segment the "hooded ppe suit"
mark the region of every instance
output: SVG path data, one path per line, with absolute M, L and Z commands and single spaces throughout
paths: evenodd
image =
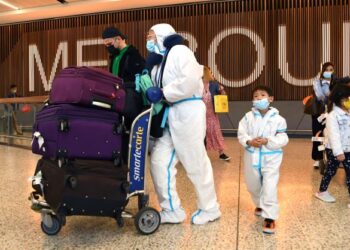
M 279 170 L 282 160 L 283 152 L 281 148 L 288 143 L 288 137 L 286 133 L 287 126 L 284 118 L 279 115 L 279 111 L 276 109 L 271 107 L 263 117 L 258 110 L 254 108 L 243 117 L 239 124 L 238 133 L 238 137 L 239 141 L 245 148 L 244 162 L 245 168 L 245 178 L 247 187 L 256 206 L 257 207 L 262 209 L 262 215 L 264 218 L 276 220 L 279 214 L 279 209 L 277 193 L 277 188 L 279 177 Z M 246 142 L 257 137 L 268 138 L 268 143 L 260 148 L 249 147 Z
M 179 160 L 184 167 L 189 178 L 193 184 L 198 198 L 197 203 L 199 210 L 196 211 L 192 217 L 192 223 L 197 224 L 204 224 L 220 217 L 220 212 L 215 190 L 211 163 L 209 159 L 205 148 L 204 141 L 206 129 L 206 110 L 205 105 L 201 99 L 203 90 L 202 76 L 203 74 L 203 66 L 199 65 L 194 56 L 193 52 L 187 47 L 183 45 L 175 45 L 170 51 L 167 58 L 164 70 L 162 83 L 164 96 L 167 101 L 174 104 L 170 106 L 166 125 L 163 136 L 156 140 L 152 153 L 151 160 L 151 172 L 155 187 L 162 210 L 161 215 L 161 219 L 163 223 L 178 223 L 183 221 L 186 216 L 181 206 L 179 197 L 176 190 L 176 180 L 175 178 L 177 171 L 175 166 Z M 157 24 L 150 29 L 155 32 L 157 39 L 157 46 L 156 53 L 163 54 L 166 50 L 163 44 L 164 39 L 170 35 L 175 34 L 175 30 L 168 24 Z M 152 78 L 154 82 L 159 85 L 161 63 L 153 68 L 152 73 Z

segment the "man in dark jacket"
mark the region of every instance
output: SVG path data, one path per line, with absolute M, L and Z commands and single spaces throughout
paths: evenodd
M 135 74 L 141 74 L 145 66 L 145 61 L 136 48 L 126 43 L 127 36 L 125 35 L 115 27 L 108 27 L 103 32 L 102 37 L 107 50 L 110 54 L 109 71 L 114 75 L 123 79 L 126 92 L 126 100 L 125 107 L 123 112 L 125 120 L 125 126 L 127 130 L 130 130 L 132 122 L 143 109 L 143 101 L 141 93 L 136 92 L 135 87 Z M 129 138 L 128 133 L 123 136 L 123 153 L 124 162 L 127 162 L 127 157 Z
M 11 114 L 13 127 L 18 135 L 22 135 L 23 133 L 21 129 L 18 125 L 16 113 L 17 112 L 19 108 L 18 104 L 11 104 L 12 108 Z M 6 96 L 6 98 L 12 98 L 21 97 L 21 96 L 17 94 L 17 86 L 16 84 L 12 84 L 10 87 L 10 91 Z M 5 110 L 7 114 L 9 112 L 9 108 L 6 104 L 5 106 Z
M 123 79 L 125 83 L 131 82 L 134 83 L 135 79 L 135 74 L 141 73 L 144 68 L 145 64 L 145 60 L 140 54 L 138 50 L 132 45 L 128 45 L 126 41 L 127 36 L 122 33 L 117 29 L 113 27 L 109 27 L 104 30 L 102 37 L 104 39 L 104 43 L 107 49 L 110 54 L 110 63 L 109 68 L 110 72 L 119 77 Z

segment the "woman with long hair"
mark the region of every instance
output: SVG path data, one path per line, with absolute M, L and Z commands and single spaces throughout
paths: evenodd
M 224 139 L 222 134 L 219 120 L 218 116 L 215 112 L 214 105 L 214 95 L 226 94 L 225 93 L 223 86 L 218 83 L 215 79 L 209 67 L 204 66 L 203 78 L 204 88 L 203 96 L 203 100 L 206 106 L 206 123 L 207 127 L 206 132 L 206 146 L 207 150 L 214 150 L 218 152 L 220 160 L 228 161 L 231 157 L 227 156 L 224 152 L 225 147 L 224 143 Z
M 334 71 L 334 66 L 332 62 L 327 62 L 322 65 L 322 67 L 319 78 L 314 80 L 313 87 L 317 101 L 323 104 L 317 106 L 321 108 L 317 112 L 317 113 L 312 115 L 312 133 L 314 137 L 315 135 L 321 131 L 321 136 L 325 126 L 321 122 L 317 121 L 321 114 L 325 113 L 325 106 L 327 105 L 328 99 L 329 94 L 332 87 L 332 82 Z M 323 153 L 317 149 L 319 145 L 320 147 L 320 142 L 314 141 L 312 149 L 312 158 L 314 161 L 314 168 L 318 170 L 320 161 L 323 159 Z

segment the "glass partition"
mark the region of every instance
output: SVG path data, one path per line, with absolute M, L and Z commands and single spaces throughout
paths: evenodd
M 36 114 L 43 106 L 45 101 L 47 100 L 47 96 L 38 96 L 34 97 L 14 98 L 4 98 L 0 99 L 0 144 L 30 148 L 32 139 L 32 127 L 34 123 Z

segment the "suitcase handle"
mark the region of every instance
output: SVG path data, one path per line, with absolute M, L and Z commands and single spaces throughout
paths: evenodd
M 92 104 L 92 105 L 97 106 L 102 108 L 111 109 L 112 109 L 112 106 L 109 104 L 108 104 L 101 102 L 97 101 L 93 101 Z

